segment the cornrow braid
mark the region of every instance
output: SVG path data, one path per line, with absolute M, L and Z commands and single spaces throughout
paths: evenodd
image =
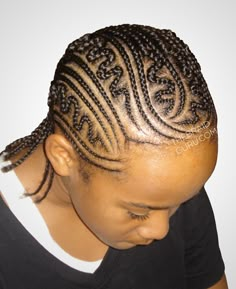
M 45 169 L 43 176 L 43 177 L 40 184 L 37 189 L 33 192 L 26 192 L 25 191 L 24 196 L 34 196 L 38 194 L 41 190 L 45 184 L 46 184 L 46 188 L 43 193 L 42 196 L 35 199 L 34 202 L 37 203 L 41 202 L 44 198 L 45 199 L 49 192 L 51 188 L 54 176 L 54 172 L 50 163 L 47 159 Z M 46 183 L 47 182 L 47 185 Z
M 50 119 L 49 113 L 48 115 L 32 133 L 24 138 L 21 138 L 15 141 L 11 144 L 7 146 L 3 152 L 2 151 L 0 155 L 4 157 L 4 161 L 8 160 L 14 155 L 15 155 L 24 149 L 27 148 L 27 150 L 25 154 L 20 158 L 16 161 L 11 164 L 4 167 L 2 169 L 3 172 L 7 172 L 15 168 L 21 164 L 32 154 L 39 144 L 43 142 L 50 134 L 54 132 L 54 130 L 52 127 L 52 122 Z
M 62 133 L 70 142 L 82 160 L 91 165 L 104 170 L 118 172 L 124 170 L 124 163 L 121 157 L 129 142 L 141 143 L 150 143 L 154 145 L 168 144 L 173 140 L 189 139 L 207 124 L 215 125 L 217 118 L 214 104 L 206 83 L 201 72 L 201 67 L 187 45 L 170 30 L 135 24 L 125 24 L 106 27 L 85 35 L 69 44 L 64 54 L 57 65 L 54 78 L 51 82 L 48 99 L 49 112 L 47 116 L 39 126 L 30 135 L 15 141 L 6 147 L 2 154 L 6 161 L 24 151 L 24 155 L 11 164 L 6 166 L 2 170 L 6 172 L 18 166 L 25 161 L 50 134 L 54 133 L 56 126 Z M 39 201 L 46 197 L 52 185 L 54 173 L 50 163 L 46 158 L 45 170 L 40 184 L 36 190 L 25 195 L 36 195 L 43 189 L 44 193 Z
M 159 84 L 160 85 L 166 87 L 166 89 L 161 89 L 157 91 L 154 95 L 155 101 L 161 105 L 167 103 L 168 105 L 164 110 L 164 114 L 167 115 L 173 110 L 175 102 L 173 98 L 166 98 L 165 96 L 173 95 L 176 91 L 175 84 L 176 83 L 179 90 L 179 106 L 177 111 L 175 115 L 170 118 L 173 118 L 180 114 L 183 109 L 186 96 L 185 95 L 185 91 L 181 80 L 173 65 L 163 54 L 161 47 L 159 52 L 156 52 L 156 48 L 152 41 L 149 34 L 148 44 L 151 46 L 151 51 L 146 50 L 144 51 L 145 55 L 149 55 L 150 59 L 154 60 L 154 64 L 149 68 L 147 74 L 147 78 L 150 82 Z M 158 74 L 164 66 L 166 66 L 174 80 L 174 81 L 166 77 L 161 77 Z M 143 32 L 143 36 L 147 42 L 147 37 L 145 37 L 145 29 Z M 158 44 L 160 41 L 158 38 Z
M 158 119 L 163 126 L 168 126 L 168 124 L 163 121 L 156 112 L 150 100 L 146 86 L 146 81 L 144 78 L 144 69 L 143 64 L 140 58 L 139 52 L 136 51 L 135 47 L 140 47 L 134 41 L 132 38 L 133 37 L 133 33 L 130 34 L 126 33 L 129 37 L 130 41 L 128 40 L 127 39 L 127 35 L 122 35 L 119 31 L 116 35 L 123 38 L 128 44 L 136 63 L 139 76 L 140 80 L 140 82 L 144 97 L 147 107 L 152 114 L 154 114 L 156 120 Z M 141 102 L 137 89 L 137 85 L 135 82 L 135 77 L 133 77 L 134 74 L 133 69 L 130 70 L 132 86 L 134 91 L 134 98 L 135 98 L 138 109 L 141 115 L 150 128 L 152 129 L 159 134 L 164 136 L 168 138 L 168 137 L 169 136 L 164 134 L 153 125 L 148 117 L 148 114 L 145 113 L 141 104 Z M 176 131 L 181 132 L 183 131 L 176 129 L 175 128 Z M 128 71 L 129 70 L 129 66 L 127 66 Z M 163 91 L 162 89 L 162 91 L 158 91 L 158 93 Z M 168 91 L 166 90 L 165 90 L 166 93 Z
M 112 113 L 116 119 L 116 121 L 118 124 L 123 134 L 127 139 L 129 137 L 127 136 L 122 123 L 118 116 L 116 111 L 111 101 L 108 97 L 103 87 L 98 80 L 93 72 L 85 62 L 77 55 L 73 55 L 74 57 L 74 62 L 83 69 L 83 70 L 91 80 L 96 86 L 98 88 L 99 92 L 107 103 L 111 109 Z
M 3 152 L 1 152 L 0 156 L 3 156 L 4 161 L 10 160 L 11 157 L 16 155 L 24 149 L 26 149 L 26 153 L 16 161 L 8 165 L 4 166 L 1 170 L 5 172 L 12 170 L 21 164 L 35 151 L 39 144 L 43 143 L 49 135 L 54 132 L 54 122 L 49 112 L 47 117 L 43 120 L 37 128 L 29 135 L 23 138 L 21 138 L 8 145 Z M 42 188 L 49 178 L 49 184 L 45 191 L 42 198 L 37 201 L 40 201 L 45 198 L 49 191 L 51 187 L 54 174 L 53 170 L 51 170 L 51 175 L 47 175 L 51 166 L 47 159 L 44 172 L 42 180 L 38 188 L 33 192 L 26 192 L 25 195 L 27 196 L 32 195 L 36 195 Z
M 195 57 L 192 53 L 189 48 L 182 40 L 178 38 L 174 32 L 165 29 L 161 30 L 158 36 L 157 35 L 152 27 L 144 27 L 145 30 L 151 31 L 151 35 L 157 44 L 161 41 L 162 45 L 161 45 L 163 52 L 169 56 L 182 74 L 184 80 L 187 84 L 187 88 L 189 93 L 191 97 L 189 108 L 193 117 L 183 120 L 175 122 L 180 125 L 193 125 L 198 124 L 200 128 L 205 126 L 205 122 L 216 122 L 216 114 L 214 105 L 209 91 L 206 83 L 201 72 L 201 68 Z M 204 121 L 202 125 L 199 125 L 201 118 L 197 111 L 207 112 L 207 117 Z M 178 116 L 185 105 L 181 103 L 181 107 L 177 113 Z M 182 85 L 182 90 L 184 89 Z M 173 115 L 172 119 L 175 117 Z M 183 101 L 183 97 L 181 100 Z

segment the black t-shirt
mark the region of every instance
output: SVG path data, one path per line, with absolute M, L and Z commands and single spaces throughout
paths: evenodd
M 214 216 L 205 190 L 202 188 L 201 192 L 191 200 L 181 205 L 175 214 L 170 218 L 170 229 L 168 234 L 162 241 L 155 241 L 147 246 L 139 246 L 126 250 L 118 250 L 109 248 L 99 268 L 92 274 L 78 271 L 61 262 L 40 245 L 19 222 L 0 197 L 0 289 L 90 289 L 172 289 L 202 289 L 210 287 L 220 279 L 224 272 L 224 265 L 219 248 Z

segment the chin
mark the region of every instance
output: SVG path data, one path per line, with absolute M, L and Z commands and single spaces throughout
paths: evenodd
M 111 244 L 109 246 L 115 249 L 122 250 L 126 250 L 132 248 L 136 246 L 136 244 L 128 242 L 119 242 L 121 243 Z

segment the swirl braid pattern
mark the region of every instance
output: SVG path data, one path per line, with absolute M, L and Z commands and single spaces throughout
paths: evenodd
M 204 78 L 201 72 L 201 67 L 187 45 L 170 30 L 153 28 L 149 26 L 123 24 L 125 25 L 109 26 L 83 36 L 69 44 L 64 54 L 58 63 L 53 80 L 51 84 L 48 99 L 49 112 L 47 116 L 38 127 L 32 133 L 9 144 L 1 154 L 7 161 L 13 156 L 19 156 L 13 163 L 4 167 L 2 171 L 8 171 L 22 164 L 37 148 L 39 144 L 43 144 L 49 135 L 55 132 L 56 126 L 70 142 L 80 157 L 90 165 L 109 171 L 118 172 L 124 170 L 125 162 L 122 158 L 122 154 L 127 148 L 129 143 L 149 143 L 154 145 L 169 144 L 174 140 L 189 139 L 207 125 L 216 126 L 217 117 L 213 101 Z M 49 162 L 46 158 L 45 169 L 41 183 L 35 191 L 28 194 L 36 195 L 41 189 L 45 188 L 44 198 L 50 190 L 54 173 Z

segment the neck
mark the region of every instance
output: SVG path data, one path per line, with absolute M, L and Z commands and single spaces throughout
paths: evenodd
M 102 242 L 89 230 L 76 213 L 70 198 L 69 193 L 65 184 L 67 180 L 57 175 L 55 175 L 52 186 L 46 198 L 41 202 L 36 205 L 45 222 L 54 241 L 69 254 L 82 260 L 93 261 L 103 258 L 108 248 L 109 247 Z M 40 146 L 26 161 L 14 170 L 16 174 L 25 189 L 29 192 L 35 191 L 40 183 L 45 169 L 45 161 L 46 161 L 42 146 Z M 39 197 L 42 197 L 44 187 L 40 193 L 39 191 Z M 17 158 L 12 158 L 11 161 L 14 162 Z

